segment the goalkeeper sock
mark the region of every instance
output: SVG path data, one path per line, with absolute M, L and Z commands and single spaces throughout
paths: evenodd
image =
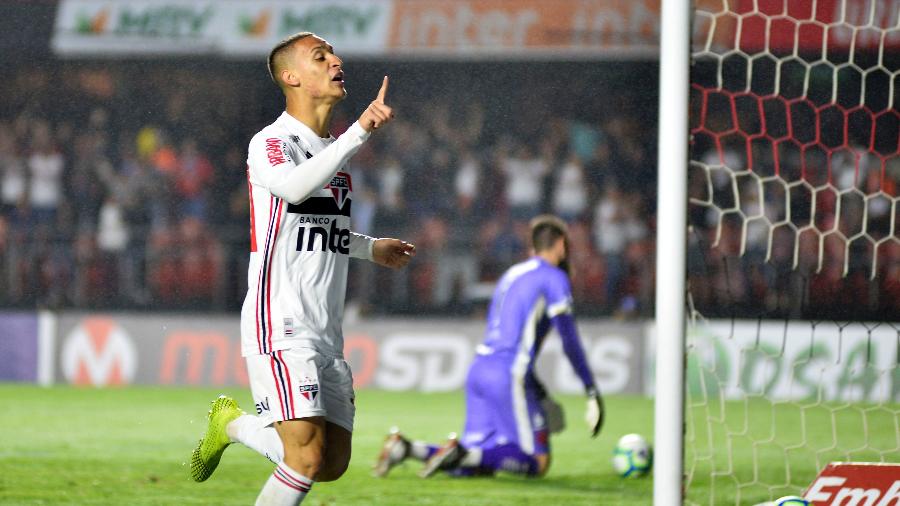
M 413 441 L 410 443 L 409 456 L 415 459 L 423 462 L 427 461 L 439 450 L 440 446 L 430 444 L 423 441 Z
M 539 466 L 533 455 L 529 455 L 522 451 L 518 445 L 512 444 L 506 444 L 487 449 L 480 449 L 480 457 L 477 455 L 479 449 L 472 447 L 460 465 L 464 467 L 478 467 L 495 471 L 503 471 L 530 476 L 536 475 Z
M 279 464 L 283 461 L 284 451 L 283 444 L 275 428 L 270 425 L 263 425 L 264 421 L 256 416 L 245 414 L 235 419 L 226 426 L 226 433 L 232 441 L 239 442 L 264 456 L 275 464 Z
M 259 494 L 255 503 L 256 506 L 295 506 L 301 503 L 310 490 L 314 482 L 310 479 L 298 473 L 282 463 L 277 465 Z

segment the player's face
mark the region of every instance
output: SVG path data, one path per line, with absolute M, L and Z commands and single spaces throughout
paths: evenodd
M 332 46 L 319 37 L 309 36 L 298 41 L 293 52 L 293 65 L 298 75 L 301 89 L 314 98 L 320 98 L 329 101 L 337 102 L 345 97 L 347 92 L 344 87 L 344 76 L 341 59 L 334 54 Z

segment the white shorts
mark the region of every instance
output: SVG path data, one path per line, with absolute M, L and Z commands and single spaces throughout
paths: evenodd
M 311 417 L 325 417 L 326 421 L 334 423 L 352 432 L 355 412 L 355 399 L 351 369 L 344 359 L 324 357 L 312 349 L 299 348 L 272 352 L 268 354 L 246 356 L 249 382 L 257 414 L 269 424 L 279 421 Z

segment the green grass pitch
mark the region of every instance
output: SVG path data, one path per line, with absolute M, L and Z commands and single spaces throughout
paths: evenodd
M 205 425 L 205 410 L 220 390 L 184 388 L 83 389 L 66 387 L 45 388 L 5 384 L 0 386 L 5 408 L 0 418 L 0 504 L 179 505 L 183 504 L 250 505 L 270 473 L 273 465 L 256 453 L 237 444 L 228 448 L 216 473 L 205 484 L 191 482 L 185 464 Z M 562 397 L 570 428 L 552 440 L 554 461 L 549 475 L 540 481 L 514 477 L 455 479 L 440 475 L 424 481 L 415 474 L 420 465 L 413 461 L 395 469 L 385 480 L 371 477 L 370 470 L 387 430 L 396 423 L 409 436 L 441 442 L 450 431 L 460 431 L 463 418 L 462 393 L 432 394 L 360 390 L 357 397 L 357 416 L 352 460 L 348 471 L 338 482 L 317 484 L 303 505 L 443 505 L 650 504 L 652 479 L 624 480 L 614 475 L 609 462 L 615 439 L 628 431 L 652 435 L 652 401 L 642 398 L 608 398 L 607 426 L 597 440 L 590 439 L 582 419 L 584 409 L 583 396 Z M 248 389 L 221 390 L 235 397 L 246 410 L 252 408 Z
M 20 505 L 108 504 L 155 505 L 193 504 L 250 505 L 273 467 L 266 459 L 237 444 L 227 449 L 219 469 L 205 484 L 190 482 L 186 461 L 203 429 L 208 404 L 220 391 L 235 396 L 245 409 L 253 407 L 246 389 L 144 388 L 103 389 L 53 388 L 0 384 L 0 399 L 5 400 L 0 425 L 0 504 Z M 617 437 L 634 431 L 652 438 L 653 408 L 650 398 L 610 396 L 607 400 L 607 423 L 599 439 L 591 440 L 581 419 L 584 408 L 582 396 L 561 396 L 570 427 L 552 439 L 554 463 L 545 479 L 532 480 L 515 477 L 460 479 L 438 476 L 426 481 L 415 476 L 420 464 L 411 462 L 394 470 L 387 479 L 373 479 L 369 471 L 388 427 L 397 424 L 410 437 L 441 441 L 447 433 L 461 429 L 463 410 L 462 393 L 431 394 L 359 390 L 354 452 L 349 470 L 338 482 L 317 484 L 304 505 L 599 505 L 650 505 L 653 479 L 621 479 L 614 474 L 608 461 Z M 771 483 L 783 482 L 785 458 L 796 467 L 792 482 L 806 484 L 812 479 L 809 452 L 759 451 L 738 439 L 731 447 L 736 473 L 741 479 L 752 478 L 755 469 L 772 473 Z M 895 412 L 884 411 L 868 417 L 869 445 L 893 449 L 887 460 L 897 459 Z M 703 505 L 712 486 L 715 490 L 715 504 L 735 504 L 732 477 L 694 480 L 690 496 Z M 773 490 L 753 486 L 741 488 L 740 505 L 769 500 Z M 721 431 L 698 435 L 716 447 L 712 461 L 721 466 L 726 455 Z M 773 409 L 764 403 L 737 404 L 733 408 L 751 410 L 735 420 L 767 416 Z M 830 422 L 813 429 L 807 428 L 805 437 L 832 439 Z M 847 410 L 841 428 L 852 432 L 861 410 Z M 747 441 L 767 438 L 772 424 L 762 424 L 746 436 Z M 800 430 L 790 419 L 790 410 L 775 425 L 785 427 L 786 437 Z M 858 435 L 847 445 L 859 444 Z

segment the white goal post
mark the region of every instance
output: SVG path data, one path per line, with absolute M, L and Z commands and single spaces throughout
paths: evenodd
M 656 364 L 654 424 L 655 465 L 654 476 L 654 504 L 658 506 L 681 505 L 683 474 L 685 318 L 688 145 L 689 122 L 688 117 L 690 51 L 690 20 L 691 6 L 689 0 L 662 0 L 661 9 L 658 164 L 658 186 L 655 317 L 656 325 Z
M 900 0 L 661 0 L 655 349 L 654 505 L 709 504 L 755 504 L 801 493 L 830 462 L 900 463 L 900 107 Z

